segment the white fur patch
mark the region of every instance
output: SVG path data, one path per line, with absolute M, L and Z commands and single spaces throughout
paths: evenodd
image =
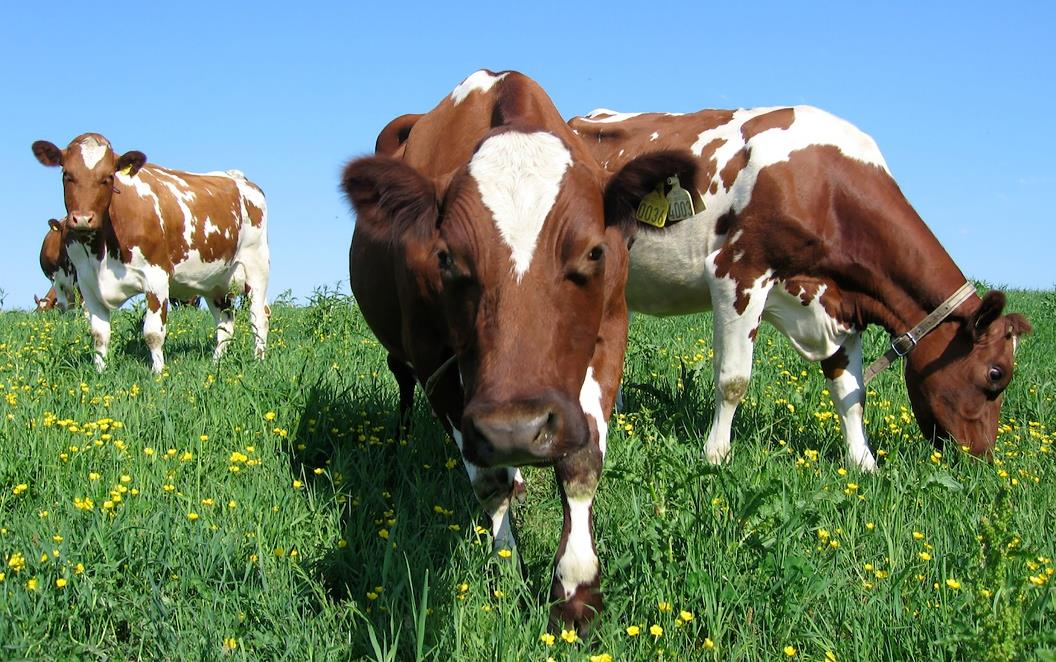
M 468 77 L 453 90 L 450 96 L 455 105 L 460 104 L 472 91 L 487 92 L 493 86 L 504 78 L 507 74 L 494 75 L 483 69 L 472 74 Z
M 594 419 L 598 430 L 598 444 L 603 457 L 607 447 L 607 417 L 604 413 L 601 402 L 601 387 L 594 377 L 593 367 L 588 367 L 580 394 L 580 405 L 585 415 L 590 416 Z
M 593 543 L 590 531 L 590 515 L 591 499 L 578 499 L 568 498 L 570 521 L 570 527 L 564 554 L 558 561 L 555 570 L 555 575 L 562 585 L 566 599 L 571 597 L 579 586 L 589 583 L 597 577 L 599 569 L 598 560 L 593 549 Z
M 627 113 L 622 113 L 604 108 L 600 108 L 592 111 L 583 118 L 584 120 L 596 123 L 618 123 L 643 114 L 639 112 Z
M 108 144 L 92 136 L 88 136 L 79 142 L 81 158 L 86 166 L 89 170 L 93 169 L 106 154 L 109 148 Z
M 539 234 L 558 194 L 563 177 L 572 162 L 570 153 L 559 138 L 547 132 L 525 133 L 510 131 L 491 137 L 483 143 L 469 164 L 469 173 L 476 181 L 484 204 L 492 212 L 493 218 L 503 240 L 511 250 L 512 270 L 519 282 L 529 267 Z

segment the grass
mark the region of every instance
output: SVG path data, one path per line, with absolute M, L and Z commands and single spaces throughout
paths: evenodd
M 211 362 L 212 326 L 206 311 L 179 309 L 171 314 L 165 374 L 153 378 L 139 333 L 140 310 L 116 313 L 110 367 L 100 376 L 92 368 L 87 326 L 79 314 L 0 313 L 0 659 L 166 658 L 523 660 L 654 659 L 869 659 L 1053 659 L 1056 646 L 1054 429 L 1056 425 L 1056 293 L 1012 292 L 1010 308 L 1028 313 L 1036 330 L 1019 351 L 1017 375 L 1007 395 L 995 461 L 981 462 L 953 448 L 937 455 L 916 431 L 897 369 L 881 375 L 871 388 L 867 417 L 873 450 L 883 453 L 881 471 L 867 476 L 843 466 L 843 444 L 817 367 L 803 363 L 771 328 L 761 331 L 752 384 L 734 426 L 734 461 L 718 470 L 700 460 L 712 410 L 709 315 L 666 320 L 634 317 L 627 361 L 625 412 L 614 417 L 595 520 L 607 605 L 590 642 L 546 637 L 548 583 L 562 516 L 551 471 L 526 470 L 527 494 L 515 517 L 526 580 L 515 563 L 495 558 L 457 453 L 418 399 L 411 443 L 392 443 L 397 393 L 378 345 L 348 300 L 322 289 L 306 307 L 274 304 L 269 355 L 264 364 L 253 361 L 246 315 L 240 311 L 234 343 L 221 365 Z M 867 357 L 877 356 L 884 338 L 876 331 L 867 336 Z

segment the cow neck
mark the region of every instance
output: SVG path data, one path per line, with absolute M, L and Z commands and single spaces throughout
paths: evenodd
M 869 324 L 876 324 L 883 327 L 891 336 L 899 336 L 914 328 L 965 284 L 966 278 L 937 240 L 927 230 L 926 237 L 918 237 L 915 251 L 895 249 L 887 253 L 892 258 L 874 269 L 862 269 L 856 264 L 855 273 L 848 281 L 861 286 L 858 292 L 851 296 L 852 317 L 860 329 Z M 941 323 L 962 321 L 980 305 L 978 296 L 970 296 L 966 301 L 952 311 Z M 912 258 L 921 254 L 929 256 L 926 261 L 918 263 Z

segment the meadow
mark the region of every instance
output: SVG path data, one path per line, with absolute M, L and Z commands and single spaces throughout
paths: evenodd
M 626 410 L 612 418 L 608 454 L 594 514 L 607 608 L 587 642 L 569 632 L 548 634 L 546 594 L 562 515 L 551 470 L 528 469 L 525 500 L 516 506 L 517 557 L 496 558 L 454 444 L 446 439 L 418 395 L 410 441 L 395 443 L 396 389 L 379 347 L 348 298 L 324 288 L 301 306 L 282 296 L 274 305 L 268 359 L 254 361 L 245 311 L 239 311 L 234 346 L 214 365 L 212 321 L 205 310 L 176 309 L 170 316 L 165 374 L 153 377 L 140 333 L 141 307 L 116 312 L 109 369 L 95 373 L 86 323 L 80 314 L 1 313 L 0 325 L 0 659 L 177 658 L 181 659 L 682 660 L 735 659 L 885 660 L 1056 659 L 1056 450 L 1056 292 L 1011 292 L 1010 309 L 1027 313 L 1036 331 L 1021 345 L 992 463 L 949 446 L 940 453 L 922 439 L 910 412 L 899 368 L 887 371 L 871 385 L 866 419 L 881 470 L 865 475 L 844 464 L 842 438 L 818 367 L 801 361 L 773 328 L 761 329 L 750 391 L 735 420 L 732 464 L 714 469 L 700 458 L 713 409 L 710 316 L 633 319 L 625 379 Z M 865 342 L 867 359 L 879 355 L 885 336 L 873 329 Z

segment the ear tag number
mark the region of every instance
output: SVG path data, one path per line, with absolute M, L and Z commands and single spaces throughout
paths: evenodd
M 676 222 L 684 220 L 694 215 L 695 213 L 691 194 L 680 186 L 680 182 L 678 176 L 672 176 L 667 179 L 667 184 L 672 187 L 665 198 L 669 206 L 668 220 L 672 222 Z
M 664 186 L 662 181 L 655 190 L 645 195 L 642 199 L 636 213 L 636 217 L 638 221 L 660 228 L 664 227 L 668 215 L 669 203 L 664 194 Z

